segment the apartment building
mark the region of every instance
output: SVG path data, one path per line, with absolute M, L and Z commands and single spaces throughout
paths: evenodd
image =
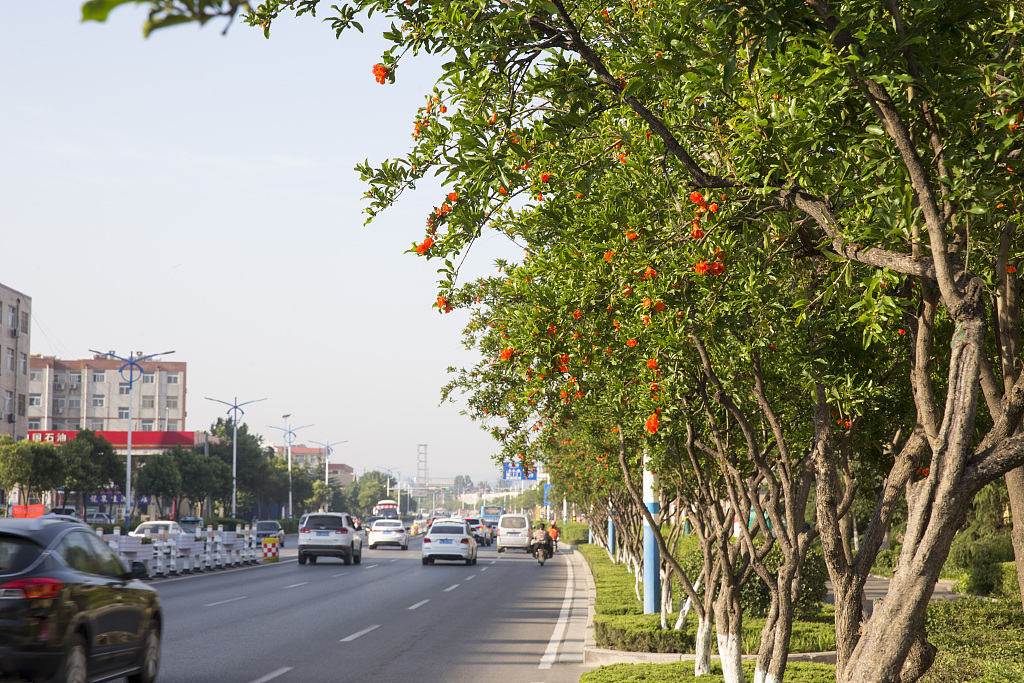
M 10 434 L 16 439 L 26 438 L 28 428 L 29 362 L 31 305 L 31 298 L 20 292 L 0 284 L 0 433 Z
M 134 367 L 120 371 L 126 362 L 106 354 L 96 354 L 90 359 L 64 360 L 51 356 L 33 356 L 29 358 L 27 429 L 36 430 L 74 431 L 81 429 L 97 431 L 127 431 L 131 413 L 132 431 L 186 431 L 186 363 L 155 360 L 139 361 L 140 372 Z M 129 379 L 128 369 L 136 370 L 134 374 Z M 138 352 L 135 357 L 143 357 L 144 353 Z

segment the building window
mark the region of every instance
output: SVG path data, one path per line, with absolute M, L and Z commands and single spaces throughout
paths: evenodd
M 151 384 L 155 383 L 155 373 L 151 372 L 143 372 L 142 376 L 142 380 L 143 384 Z
M 17 309 L 13 306 L 8 306 L 8 327 L 13 328 L 17 328 Z
M 41 419 L 37 418 L 31 418 L 28 422 L 28 430 L 41 430 Z
M 7 369 L 13 371 L 15 370 L 15 350 L 11 348 L 7 348 L 5 356 L 6 360 L 5 364 Z
M 142 398 L 141 407 L 144 409 L 153 409 L 155 405 L 155 396 L 143 396 Z
M 103 395 L 95 394 L 92 396 L 91 403 L 92 407 L 104 407 L 105 403 Z
M 175 431 L 177 426 L 177 420 L 165 420 L 165 431 Z
M 101 383 L 105 382 L 105 371 L 93 371 L 92 376 L 92 382 Z
M 68 376 L 68 381 L 72 384 L 81 384 L 82 378 L 82 372 L 71 372 Z
M 25 416 L 27 412 L 26 402 L 27 403 L 25 394 L 18 394 L 18 416 Z
M 167 372 L 166 375 L 166 384 L 179 384 L 179 372 Z
M 81 398 L 76 396 L 68 397 L 68 407 L 71 409 L 81 409 Z
M 89 429 L 95 431 L 99 431 L 104 429 L 104 424 L 102 420 L 89 420 Z
M 60 430 L 64 430 L 65 424 L 63 421 L 54 419 L 52 422 L 52 429 L 60 431 Z
M 29 394 L 29 406 L 42 406 L 41 398 L 41 394 L 37 393 Z
M 43 377 L 42 376 L 42 371 L 37 369 L 32 369 L 30 372 L 30 381 L 42 381 Z
M 29 333 L 29 311 L 21 311 L 21 322 L 20 329 L 21 333 L 25 334 Z
M 171 409 L 178 409 L 178 396 L 166 396 L 166 408 Z
M 141 424 L 141 431 L 154 431 L 154 420 L 144 420 Z
M 129 414 L 129 407 L 118 407 L 118 419 L 128 419 L 130 415 Z
M 119 395 L 129 395 L 131 390 L 130 383 L 126 382 L 119 382 Z
M 53 401 L 53 408 L 54 412 L 59 413 L 63 413 L 65 406 L 65 398 L 55 398 Z
M 20 374 L 25 375 L 28 373 L 28 354 L 24 353 L 20 353 L 19 358 L 19 370 Z
M 5 414 L 9 414 L 13 411 L 13 406 L 14 396 L 12 391 L 5 391 L 4 394 L 3 411 Z

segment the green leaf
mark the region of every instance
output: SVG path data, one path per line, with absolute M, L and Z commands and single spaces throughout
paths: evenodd
M 110 12 L 118 6 L 134 0 L 90 0 L 82 5 L 82 21 L 91 21 L 105 22 Z

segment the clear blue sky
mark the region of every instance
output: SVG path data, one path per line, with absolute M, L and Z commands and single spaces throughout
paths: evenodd
M 32 352 L 70 359 L 88 357 L 88 349 L 154 352 L 174 349 L 172 360 L 188 362 L 188 429 L 207 429 L 225 407 L 203 399 L 269 399 L 245 408 L 249 429 L 280 445 L 283 413 L 301 430 L 295 443 L 343 441 L 332 460 L 364 469 L 390 467 L 415 476 L 417 444 L 428 443 L 430 476 L 468 475 L 478 481 L 499 476 L 489 456 L 497 449 L 489 437 L 451 405 L 437 407 L 448 365 L 469 366 L 476 355 L 460 346 L 464 313 L 438 314 L 434 308 L 436 264 L 402 252 L 424 235 L 425 217 L 444 189 L 426 182 L 398 208 L 365 227 L 357 162 L 401 155 L 410 146 L 414 112 L 434 83 L 438 60 L 404 63 L 396 85 L 378 86 L 370 71 L 384 49 L 380 25 L 364 24 L 367 33 L 338 39 L 319 18 L 282 18 L 269 41 L 239 22 L 223 37 L 221 25 L 174 27 L 142 39 L 143 12 L 129 4 L 113 12 L 107 24 L 81 23 L 78 1 L 0 3 L 0 248 L 4 255 L 0 281 L 33 298 Z M 495 236 L 473 249 L 469 274 L 489 272 L 494 258 L 519 251 Z

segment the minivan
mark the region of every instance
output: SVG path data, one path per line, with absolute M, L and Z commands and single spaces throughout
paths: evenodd
M 528 551 L 531 540 L 531 520 L 526 514 L 512 513 L 506 513 L 499 518 L 497 526 L 497 552 L 502 553 L 508 548 L 519 548 Z

